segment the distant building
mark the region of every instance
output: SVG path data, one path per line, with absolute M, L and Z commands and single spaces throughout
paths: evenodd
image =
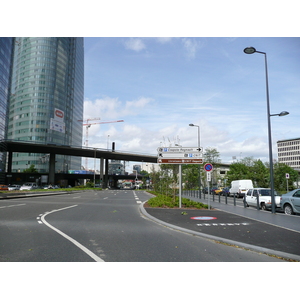
M 293 139 L 289 139 L 277 141 L 278 158 L 278 162 L 281 163 L 285 164 L 299 171 L 300 169 L 300 138 L 295 138 Z
M 111 175 L 124 175 L 125 173 L 125 167 L 120 160 L 111 160 L 108 165 L 108 174 Z
M 142 169 L 142 166 L 140 165 L 133 165 L 133 169 L 135 172 L 136 170 L 139 175 Z

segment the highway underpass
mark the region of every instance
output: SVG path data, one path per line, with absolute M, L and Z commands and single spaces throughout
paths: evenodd
M 83 176 L 79 174 L 69 174 L 55 173 L 55 155 L 63 155 L 84 157 L 100 159 L 100 175 L 95 175 L 103 179 L 103 187 L 107 187 L 109 178 L 108 171 L 108 160 L 110 159 L 114 160 L 131 161 L 142 162 L 157 163 L 157 156 L 134 153 L 114 151 L 109 151 L 104 149 L 90 148 L 79 146 L 74 146 L 50 144 L 45 144 L 11 140 L 0 140 L 0 152 L 7 152 L 7 171 L 5 174 L 5 185 L 13 179 L 15 174 L 12 173 L 12 156 L 14 152 L 33 153 L 40 153 L 49 154 L 50 157 L 49 162 L 49 182 L 55 183 L 60 178 L 63 176 L 67 178 L 71 175 L 71 177 L 77 176 L 78 179 Z M 94 174 L 85 174 L 84 178 L 94 178 Z M 27 175 L 32 177 L 34 175 L 32 174 Z M 33 180 L 25 180 L 28 181 L 35 181 Z M 20 176 L 22 174 L 16 174 Z

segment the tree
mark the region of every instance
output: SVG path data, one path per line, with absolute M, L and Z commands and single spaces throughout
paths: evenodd
M 260 187 L 269 187 L 269 170 L 266 166 L 261 160 L 256 160 L 251 168 L 251 171 L 250 180 L 251 178 L 255 186 Z
M 245 164 L 238 162 L 231 164 L 230 167 L 229 171 L 227 172 L 227 176 L 228 182 L 235 181 L 233 180 L 251 179 L 250 172 L 250 168 L 245 165 Z
M 34 164 L 31 164 L 29 168 L 23 170 L 23 173 L 38 173 L 37 169 L 36 169 Z
M 294 182 L 298 181 L 298 172 L 289 166 L 285 164 L 280 163 L 276 163 L 275 165 L 274 163 L 274 184 L 275 190 L 283 192 L 284 191 L 286 191 L 287 187 L 286 176 L 287 172 L 289 174 L 288 187 L 289 191 L 294 189 Z

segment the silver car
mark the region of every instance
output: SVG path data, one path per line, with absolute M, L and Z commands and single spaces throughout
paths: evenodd
M 296 189 L 292 191 L 283 195 L 280 203 L 281 207 L 285 213 L 285 214 L 290 215 L 297 213 L 299 213 L 300 215 L 300 189 Z
M 29 182 L 24 184 L 20 187 L 20 190 L 30 190 L 37 189 L 38 187 L 36 183 Z

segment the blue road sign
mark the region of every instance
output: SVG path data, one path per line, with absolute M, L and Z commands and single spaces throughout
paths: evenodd
M 205 164 L 204 167 L 205 171 L 209 172 L 213 170 L 213 165 L 209 163 Z

